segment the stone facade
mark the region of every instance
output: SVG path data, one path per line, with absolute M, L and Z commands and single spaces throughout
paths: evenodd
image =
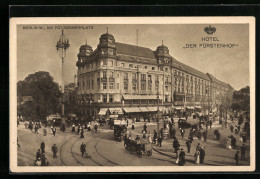
M 152 51 L 151 49 L 142 47 L 115 42 L 113 35 L 107 33 L 100 36 L 98 47 L 93 51 L 92 47 L 86 44 L 81 46 L 79 51 L 77 64 L 78 70 L 77 74 L 78 96 L 79 94 L 78 102 L 81 115 L 97 115 L 101 108 L 118 107 L 116 108 L 129 107 L 141 107 L 158 106 L 158 101 L 160 107 L 171 109 L 177 106 L 190 106 L 191 108 L 201 106 L 207 106 L 212 110 L 220 101 L 221 96 L 225 95 L 228 90 L 234 90 L 231 86 L 218 80 L 209 74 L 205 74 L 186 65 L 178 61 L 170 55 L 168 47 L 164 45 L 158 46 L 156 50 Z

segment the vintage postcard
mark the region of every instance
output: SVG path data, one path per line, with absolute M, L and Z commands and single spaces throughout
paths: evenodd
M 255 17 L 105 17 L 59 18 L 10 18 L 10 172 L 204 172 L 235 171 L 255 171 Z

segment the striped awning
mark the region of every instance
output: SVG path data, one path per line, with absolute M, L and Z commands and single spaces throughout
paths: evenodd
M 137 107 L 126 107 L 122 109 L 127 113 L 132 113 L 141 112 L 141 110 Z
M 142 111 L 140 112 L 151 112 L 146 108 L 148 107 L 140 107 L 138 108 Z
M 99 115 L 106 115 L 106 113 L 108 109 L 109 108 L 101 108 L 98 114 Z
M 147 107 L 150 112 L 157 112 L 158 111 L 158 107 Z
M 193 106 L 189 107 L 191 106 L 187 106 L 187 109 L 194 109 L 194 107 Z
M 122 108 L 109 108 L 110 113 L 113 114 L 123 114 Z

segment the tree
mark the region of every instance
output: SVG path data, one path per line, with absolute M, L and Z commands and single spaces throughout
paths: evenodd
M 65 114 L 76 114 L 77 112 L 78 107 L 77 104 L 77 89 L 75 84 L 74 83 L 70 83 L 66 85 L 65 84 L 64 91 L 65 107 Z
M 59 111 L 59 102 L 61 97 L 61 93 L 59 89 L 59 87 L 57 83 L 53 81 L 53 77 L 47 72 L 40 71 L 33 74 L 28 75 L 23 81 L 19 81 L 17 84 L 17 95 L 19 102 L 18 109 L 18 113 L 26 117 L 37 118 L 43 120 L 45 120 L 47 116 L 51 114 L 58 113 Z M 21 103 L 21 101 L 24 96 L 31 96 L 33 100 L 27 102 Z
M 232 96 L 232 91 L 228 90 L 225 95 L 222 96 L 221 99 L 220 112 L 222 117 L 224 117 L 225 121 L 225 127 L 227 127 L 227 117 L 228 111 L 230 111 L 232 104 L 233 99 Z
M 233 96 L 233 98 L 232 109 L 238 111 L 245 111 L 249 112 L 250 110 L 250 90 L 249 86 L 245 86 L 247 87 L 242 88 L 239 90 L 238 91 L 234 91 Z

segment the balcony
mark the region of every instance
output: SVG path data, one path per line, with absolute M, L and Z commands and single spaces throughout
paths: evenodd
M 115 82 L 115 78 L 109 78 L 109 82 Z
M 107 82 L 107 78 L 97 78 L 97 81 L 100 82 Z
M 171 85 L 171 82 L 165 82 L 165 85 Z

